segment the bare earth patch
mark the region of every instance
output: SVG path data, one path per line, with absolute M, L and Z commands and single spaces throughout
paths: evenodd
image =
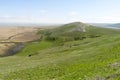
M 38 28 L 30 27 L 0 27 L 0 56 L 3 56 L 6 52 L 7 51 L 12 47 L 16 46 L 17 44 L 23 42 L 21 43 L 26 42 L 36 40 L 40 38 L 40 37 L 41 36 L 37 35 L 37 31 L 40 30 Z

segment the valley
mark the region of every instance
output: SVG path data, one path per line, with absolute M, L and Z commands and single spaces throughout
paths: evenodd
M 15 48 L 20 47 L 21 42 L 22 43 L 25 43 L 31 41 L 36 40 L 40 38 L 40 36 L 37 36 L 37 33 L 38 29 L 33 27 L 0 27 L 0 48 L 1 46 L 0 51 L 0 56 L 6 56 L 12 54 L 12 51 L 14 53 L 18 51 L 19 51 L 19 49 L 15 51 L 11 50 L 13 49 L 17 49 Z M 23 45 L 24 47 L 24 44 L 21 45 L 22 46 Z

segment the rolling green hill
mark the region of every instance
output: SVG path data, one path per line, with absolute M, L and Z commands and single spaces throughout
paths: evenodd
M 53 41 L 57 41 L 61 40 L 66 41 L 82 40 L 87 38 L 91 38 L 100 37 L 106 35 L 113 35 L 118 34 L 120 33 L 119 30 L 104 28 L 97 27 L 90 25 L 85 24 L 80 22 L 74 22 L 76 23 L 72 23 L 61 26 L 57 28 L 45 30 L 38 32 L 43 35 L 44 39 L 50 41 L 50 40 Z
M 85 27 L 89 26 L 83 23 L 77 22 L 74 23 L 70 23 L 70 24 L 63 25 L 57 28 L 45 30 L 44 31 L 40 31 L 40 34 L 43 34 L 46 40 L 53 40 L 57 39 L 55 40 L 62 39 L 64 38 L 65 39 L 72 39 L 76 37 L 80 38 L 81 39 L 84 35 L 85 29 L 86 31 Z
M 40 30 L 38 34 L 38 35 L 42 35 L 42 39 L 40 40 L 27 43 L 23 50 L 20 51 L 20 52 L 13 56 L 6 57 L 0 58 L 0 79 L 7 80 L 120 80 L 120 30 L 118 29 L 114 29 L 102 28 L 93 26 L 78 22 L 74 23 L 72 23 L 61 26 L 57 28 L 44 30 Z

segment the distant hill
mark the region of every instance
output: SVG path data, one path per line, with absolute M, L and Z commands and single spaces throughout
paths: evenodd
M 71 23 L 63 25 L 56 29 L 59 30 L 63 30 L 65 32 L 71 32 L 76 31 L 85 32 L 85 27 L 89 26 L 88 25 L 81 22 L 73 22 L 75 23 Z
M 115 24 L 109 25 L 109 26 L 113 27 L 117 27 L 120 28 L 120 23 Z
M 88 23 L 88 24 L 101 27 L 109 27 L 107 26 L 112 24 L 111 23 Z
M 81 39 L 86 36 L 84 34 L 86 31 L 86 27 L 90 26 L 89 25 L 79 22 L 75 22 L 73 23 L 67 24 L 60 26 L 56 28 L 46 30 L 42 31 L 39 32 L 45 36 L 45 39 L 50 40 L 48 39 L 52 40 L 50 39 L 54 40 L 58 39 L 56 40 L 60 39 L 62 39 L 66 40 L 64 39 L 70 40 L 74 38 L 75 39 Z
M 67 33 L 76 32 L 85 32 L 86 31 L 85 28 L 89 25 L 79 22 L 73 22 L 75 23 L 71 23 L 60 26 L 57 28 L 52 29 L 51 31 L 53 34 L 62 35 Z
M 75 23 L 71 23 L 60 26 L 56 28 L 44 30 L 39 32 L 41 33 L 39 34 L 41 34 L 45 37 L 42 39 L 50 40 L 54 41 L 54 40 L 58 41 L 60 40 L 64 41 L 68 40 L 66 41 L 70 40 L 68 41 L 75 40 L 82 40 L 86 38 L 92 38 L 90 37 L 94 38 L 92 37 L 98 37 L 105 34 L 109 34 L 108 35 L 112 33 L 110 32 L 115 32 L 116 34 L 116 30 L 106 28 L 102 28 L 90 25 L 80 22 L 73 22 Z

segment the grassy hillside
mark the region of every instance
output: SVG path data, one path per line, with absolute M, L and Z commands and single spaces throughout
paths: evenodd
M 96 27 L 76 22 L 78 23 L 73 23 L 61 26 L 61 27 L 53 29 L 41 31 L 39 32 L 42 36 L 42 40 L 40 40 L 33 42 L 28 43 L 24 49 L 17 54 L 13 56 L 8 57 L 0 58 L 0 79 L 7 80 L 120 80 L 120 34 L 120 30 L 103 28 Z M 84 27 L 86 31 L 81 31 Z M 77 39 L 75 38 L 78 37 Z
M 71 23 L 69 24 L 63 25 L 57 28 L 45 30 L 44 31 L 40 31 L 40 34 L 43 34 L 46 40 L 47 40 L 54 38 L 52 39 L 56 38 L 54 39 L 65 38 L 71 38 L 78 37 L 82 37 L 82 35 L 83 35 L 85 31 L 85 27 L 87 27 L 87 25 L 82 23 L 76 22 L 75 23 Z
M 76 23 L 72 23 L 61 26 L 57 28 L 45 30 L 41 30 L 39 33 L 42 35 L 44 40 L 49 41 L 58 41 L 63 42 L 67 41 L 82 40 L 88 38 L 93 38 L 100 37 L 106 35 L 113 35 L 118 34 L 120 33 L 119 30 L 115 30 L 106 28 L 102 28 L 93 26 L 78 22 L 74 22 Z

